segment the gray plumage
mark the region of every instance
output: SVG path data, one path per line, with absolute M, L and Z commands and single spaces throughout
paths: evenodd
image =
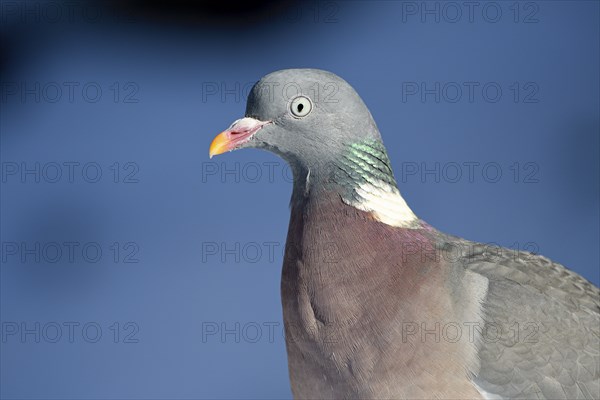
M 295 398 L 464 398 L 589 399 L 600 398 L 600 290 L 577 274 L 541 256 L 474 243 L 439 232 L 412 214 L 401 198 L 378 129 L 366 106 L 350 85 L 332 73 L 310 69 L 277 71 L 262 78 L 250 93 L 244 122 L 234 124 L 224 133 L 229 141 L 238 140 L 228 150 L 246 147 L 264 148 L 278 154 L 290 164 L 294 173 L 291 215 L 282 274 L 282 298 L 291 384 Z M 303 98 L 288 98 L 284 87 L 300 88 Z

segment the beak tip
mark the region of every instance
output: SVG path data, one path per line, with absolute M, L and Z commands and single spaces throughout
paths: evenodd
M 226 132 L 222 132 L 214 138 L 209 147 L 209 157 L 211 160 L 213 156 L 221 154 L 226 151 L 227 151 L 228 147 L 228 139 L 226 135 Z

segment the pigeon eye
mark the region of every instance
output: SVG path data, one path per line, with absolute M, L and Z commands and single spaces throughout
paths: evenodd
M 290 104 L 292 114 L 297 117 L 304 117 L 310 113 L 312 109 L 312 104 L 309 98 L 304 96 L 298 96 L 292 100 L 291 105 Z

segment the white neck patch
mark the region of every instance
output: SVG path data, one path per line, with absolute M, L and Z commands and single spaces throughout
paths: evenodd
M 375 219 L 390 226 L 408 228 L 416 228 L 415 223 L 418 219 L 401 196 L 397 188 L 380 180 L 377 180 L 372 182 L 362 183 L 354 190 L 358 198 L 346 203 L 360 210 L 372 213 Z

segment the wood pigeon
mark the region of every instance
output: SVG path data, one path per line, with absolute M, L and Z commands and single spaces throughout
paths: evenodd
M 245 116 L 215 138 L 210 147 L 210 156 L 245 147 L 262 148 L 280 155 L 291 167 L 294 178 L 290 220 L 282 273 L 281 289 L 291 389 L 297 399 L 514 399 L 599 399 L 600 391 L 600 290 L 581 276 L 544 257 L 524 252 L 488 246 L 441 233 L 415 215 L 400 195 L 382 139 L 369 110 L 352 87 L 334 73 L 313 69 L 291 69 L 274 72 L 262 78 L 250 91 Z

